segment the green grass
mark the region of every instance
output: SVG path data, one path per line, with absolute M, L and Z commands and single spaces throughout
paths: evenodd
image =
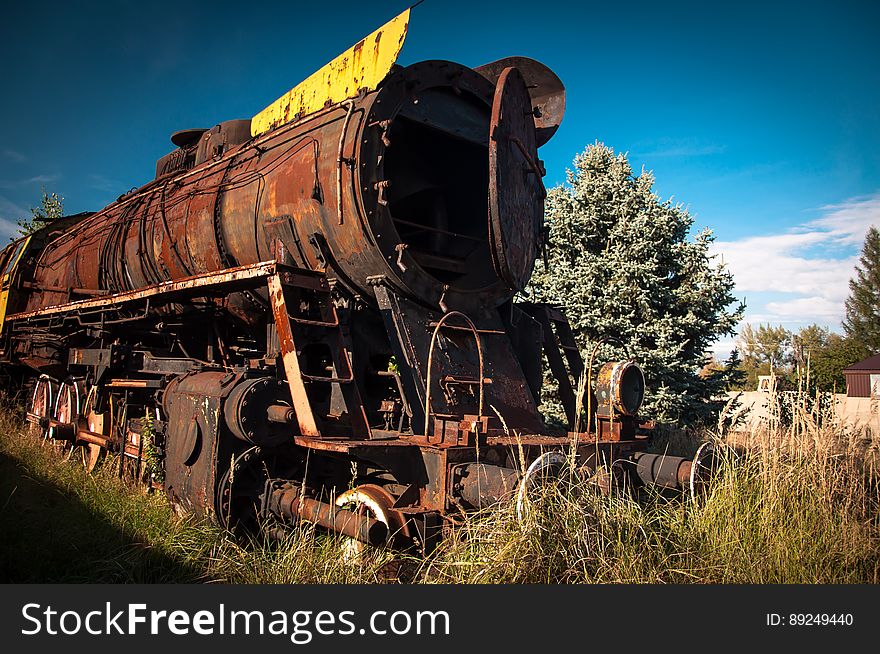
M 781 457 L 766 459 L 756 452 L 739 456 L 730 451 L 723 454 L 714 482 L 706 495 L 694 501 L 684 494 L 645 493 L 638 500 L 624 495 L 602 496 L 580 481 L 546 489 L 529 524 L 521 528 L 509 509 L 478 517 L 462 526 L 462 538 L 448 541 L 432 566 L 435 579 L 449 582 L 532 583 L 875 583 L 880 581 L 880 527 L 877 517 L 877 486 L 859 471 L 842 463 L 817 471 L 815 461 Z
M 0 409 L 0 582 L 29 582 L 162 583 L 173 582 L 286 583 L 350 583 L 382 581 L 389 553 L 378 551 L 356 565 L 345 561 L 342 539 L 320 533 L 307 524 L 295 529 L 281 542 L 237 543 L 220 529 L 193 516 L 177 516 L 162 493 L 147 494 L 146 489 L 118 478 L 113 460 L 108 460 L 90 475 L 77 462 L 64 460 L 50 447 L 28 435 L 17 412 L 6 408 Z
M 405 559 L 380 550 L 353 564 L 344 557 L 342 540 L 304 525 L 294 529 L 282 542 L 236 544 L 220 530 L 193 517 L 178 517 L 161 494 L 151 494 L 116 477 L 110 464 L 89 475 L 77 464 L 59 459 L 53 451 L 25 433 L 19 412 L 3 409 L 0 418 L 0 581 L 311 583 L 374 583 L 394 580 L 388 572 L 403 563 L 408 581 L 432 583 L 871 583 L 880 582 L 880 525 L 877 481 L 867 460 L 878 451 L 876 442 L 860 440 L 829 427 L 760 434 L 735 448 L 723 447 L 719 466 L 708 492 L 694 501 L 684 493 L 643 492 L 638 499 L 622 493 L 603 497 L 589 480 L 566 479 L 543 490 L 525 524 L 517 522 L 512 504 L 468 516 L 427 560 Z M 692 448 L 698 438 L 690 437 L 673 444 L 680 452 Z

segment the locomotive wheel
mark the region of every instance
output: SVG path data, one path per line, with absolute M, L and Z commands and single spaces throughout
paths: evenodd
M 237 534 L 257 534 L 260 526 L 262 497 L 266 487 L 266 482 L 271 478 L 294 479 L 301 477 L 300 466 L 295 457 L 266 448 L 253 446 L 234 458 L 231 465 L 223 474 L 218 485 L 216 499 L 217 519 L 222 527 Z
M 103 433 L 103 427 L 104 421 L 103 416 L 94 413 L 94 407 L 97 390 L 97 386 L 91 386 L 83 402 L 82 413 L 86 418 L 86 428 L 90 431 L 98 433 Z M 88 443 L 76 447 L 74 456 L 82 463 L 87 472 L 92 472 L 99 461 L 103 459 L 106 450 L 100 446 L 95 444 Z
M 536 458 L 529 466 L 519 484 L 516 500 L 516 514 L 518 521 L 522 524 L 527 521 L 532 511 L 532 495 L 539 493 L 541 488 L 549 481 L 559 478 L 568 470 L 568 459 L 564 453 L 556 451 L 549 451 Z
M 59 387 L 54 409 L 55 420 L 65 423 L 76 423 L 79 417 L 80 409 L 80 397 L 77 381 L 65 381 Z M 47 439 L 60 454 L 64 455 L 69 459 L 75 449 L 72 442 L 56 438 L 57 428 L 50 428 L 47 433 Z
M 48 376 L 42 375 L 37 381 L 35 385 L 28 413 L 28 433 L 32 436 L 38 437 L 41 440 L 45 440 L 48 434 L 49 427 L 40 425 L 41 419 L 47 419 L 53 417 L 55 395 L 55 389 L 52 381 Z
M 715 447 L 711 442 L 704 442 L 698 449 L 693 459 L 688 488 L 692 501 L 696 501 L 700 498 L 705 496 L 709 480 L 717 467 L 717 463 Z
M 230 531 L 255 533 L 258 521 L 261 495 L 268 477 L 268 472 L 263 460 L 261 448 L 254 446 L 235 457 L 230 466 L 221 477 L 217 492 L 217 517 L 222 527 Z
M 388 527 L 388 536 L 385 546 L 391 546 L 403 530 L 403 521 L 399 512 L 392 508 L 395 501 L 394 497 L 386 490 L 380 486 L 373 484 L 363 484 L 347 491 L 337 497 L 335 503 L 337 507 L 343 508 L 363 514 L 384 524 Z M 349 561 L 356 562 L 362 559 L 369 545 L 351 538 L 346 538 L 344 545 L 344 558 Z
M 68 454 L 68 460 L 72 460 L 81 463 L 86 471 L 90 473 L 93 471 L 97 464 L 103 457 L 103 448 L 95 444 L 88 443 L 73 447 Z
M 60 416 L 57 420 L 67 422 L 77 422 L 81 415 L 91 415 L 91 405 L 95 393 L 90 392 L 83 401 L 78 383 L 75 379 L 73 382 L 63 384 L 59 396 L 59 402 L 63 400 L 64 407 L 56 413 Z M 102 457 L 103 449 L 99 445 L 88 443 L 70 446 L 67 455 L 68 460 L 80 462 L 87 472 L 92 472 Z M 89 430 L 94 431 L 93 425 L 90 421 L 88 425 Z M 96 390 L 92 386 L 92 391 Z

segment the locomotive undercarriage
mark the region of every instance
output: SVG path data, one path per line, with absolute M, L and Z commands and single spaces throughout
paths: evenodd
M 539 402 L 541 349 L 560 376 L 561 395 L 568 411 L 574 414 L 572 382 L 583 370 L 583 363 L 566 339 L 567 324 L 558 313 L 538 305 L 511 305 L 475 320 L 454 312 L 435 318 L 376 280 L 377 309 L 346 296 L 324 274 L 266 262 L 95 300 L 84 300 L 9 317 L 17 358 L 43 373 L 34 381 L 28 415 L 32 430 L 91 468 L 104 451 L 119 454 L 119 472 L 165 490 L 177 507 L 212 518 L 227 528 L 252 531 L 260 524 L 307 520 L 367 543 L 429 550 L 457 514 L 485 506 L 525 488 L 524 477 L 556 473 L 574 444 L 577 464 L 585 470 L 613 464 L 620 476 L 682 487 L 692 478 L 693 462 L 673 458 L 649 466 L 644 451 L 651 425 L 627 416 L 600 415 L 583 433 L 528 430 L 534 419 L 528 412 Z M 519 408 L 508 402 L 503 412 L 496 409 L 497 393 L 485 393 L 501 375 L 520 379 Z M 275 319 L 255 326 L 229 319 L 226 302 L 250 302 Z M 643 458 L 634 474 L 619 463 Z M 426 370 L 423 342 L 429 342 L 431 371 Z M 490 359 L 507 351 L 516 353 L 507 360 Z M 509 366 L 524 362 L 517 377 Z M 61 340 L 40 336 L 65 333 Z

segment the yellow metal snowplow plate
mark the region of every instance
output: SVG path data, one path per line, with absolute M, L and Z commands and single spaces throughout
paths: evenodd
M 360 89 L 374 90 L 386 76 L 398 57 L 406 36 L 410 13 L 407 9 L 317 71 L 253 117 L 251 124 L 251 134 L 255 137 L 281 125 L 297 119 L 326 107 L 356 96 Z

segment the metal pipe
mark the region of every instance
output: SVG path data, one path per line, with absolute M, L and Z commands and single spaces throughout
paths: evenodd
M 295 421 L 296 417 L 294 409 L 291 406 L 274 404 L 267 407 L 267 417 L 270 422 L 281 424 L 289 424 Z
M 77 428 L 76 423 L 63 422 L 50 418 L 45 418 L 45 426 L 41 420 L 40 426 L 44 428 L 48 427 L 51 431 L 51 437 L 55 440 L 74 441 Z
M 338 146 L 337 159 L 337 216 L 339 225 L 343 225 L 343 204 L 342 181 L 342 168 L 346 161 L 343 155 L 346 134 L 348 129 L 349 122 L 354 109 L 354 103 L 351 99 L 343 103 L 347 105 L 347 110 L 340 135 Z
M 48 427 L 52 429 L 52 438 L 55 440 L 61 440 L 70 441 L 76 443 L 85 443 L 94 444 L 109 450 L 114 451 L 118 449 L 111 439 L 103 435 L 81 428 L 75 422 L 63 422 L 49 418 L 40 418 L 37 422 L 44 429 Z
M 102 435 L 86 430 L 79 428 L 76 433 L 76 442 L 83 442 L 98 445 L 107 449 L 113 449 L 110 439 Z
M 289 487 L 273 491 L 269 499 L 268 507 L 274 513 L 291 521 L 305 520 L 371 545 L 376 546 L 384 544 L 388 537 L 388 526 L 379 521 L 349 510 L 338 508 L 331 504 L 303 496 L 299 488 Z
M 651 484 L 667 488 L 679 489 L 688 487 L 693 463 L 690 459 L 660 454 L 644 453 L 636 453 L 633 458 L 636 463 L 636 471 L 640 480 L 646 484 Z

